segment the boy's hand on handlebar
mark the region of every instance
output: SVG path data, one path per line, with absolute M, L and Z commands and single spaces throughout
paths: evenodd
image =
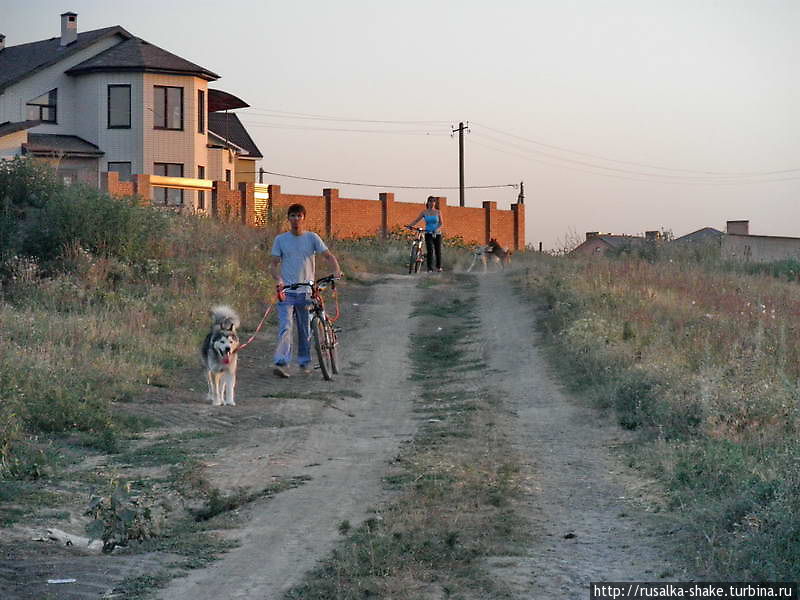
M 282 283 L 279 283 L 276 287 L 276 294 L 278 301 L 282 302 L 286 300 L 285 287 Z

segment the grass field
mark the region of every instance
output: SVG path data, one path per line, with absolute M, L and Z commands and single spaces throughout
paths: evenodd
M 674 509 L 684 514 L 695 537 L 695 546 L 687 549 L 687 558 L 703 570 L 728 579 L 792 580 L 800 570 L 800 447 L 796 437 L 800 423 L 800 339 L 797 335 L 800 312 L 800 290 L 793 278 L 782 276 L 783 269 L 739 268 L 712 260 L 644 260 L 633 256 L 587 261 L 539 256 L 519 272 L 518 287 L 543 307 L 542 323 L 565 383 L 600 406 L 614 411 L 621 426 L 641 433 L 630 453 L 631 461 L 665 482 Z

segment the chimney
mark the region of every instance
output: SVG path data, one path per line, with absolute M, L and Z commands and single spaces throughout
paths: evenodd
M 0 35 L 0 50 L 1 52 L 4 48 L 5 46 L 5 35 L 1 34 Z
M 586 240 L 589 240 L 594 238 L 598 236 L 599 234 L 599 232 L 595 231 L 591 232 L 586 232 Z
M 726 233 L 730 234 L 743 235 L 749 235 L 749 220 L 740 220 L 732 221 L 728 220 L 726 226 Z
M 61 15 L 61 31 L 60 46 L 65 46 L 77 40 L 77 14 L 73 12 L 66 12 Z

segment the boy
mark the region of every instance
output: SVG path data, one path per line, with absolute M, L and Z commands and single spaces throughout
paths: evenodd
M 305 229 L 306 210 L 302 204 L 293 204 L 288 208 L 289 231 L 275 237 L 271 253 L 270 273 L 276 281 L 278 288 L 279 301 L 277 306 L 279 323 L 277 345 L 274 357 L 274 368 L 273 372 L 276 376 L 286 378 L 290 377 L 287 367 L 291 360 L 293 336 L 292 323 L 296 324 L 298 335 L 297 359 L 301 373 L 310 373 L 310 327 L 308 305 L 311 291 L 307 288 L 283 291 L 283 286 L 315 280 L 315 254 L 320 254 L 325 257 L 337 277 L 341 276 L 340 268 L 337 260 L 318 235 Z

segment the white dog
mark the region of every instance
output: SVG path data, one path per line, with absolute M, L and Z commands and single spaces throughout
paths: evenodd
M 217 306 L 212 309 L 212 327 L 210 332 L 206 337 L 202 346 L 201 353 L 202 361 L 207 371 L 208 387 L 208 398 L 214 406 L 228 405 L 235 406 L 234 395 L 236 381 L 237 359 L 237 352 L 239 345 L 239 340 L 237 332 L 240 322 L 237 313 L 227 306 Z

